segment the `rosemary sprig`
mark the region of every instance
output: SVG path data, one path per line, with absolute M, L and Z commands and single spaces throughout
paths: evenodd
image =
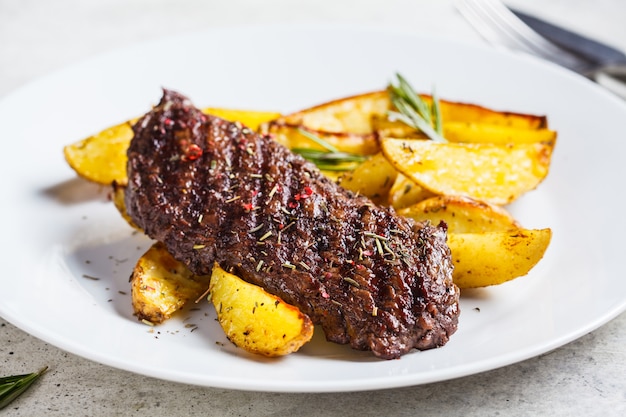
M 295 153 L 299 154 L 306 159 L 318 166 L 321 170 L 332 171 L 345 171 L 354 169 L 360 163 L 368 159 L 366 156 L 342 152 L 332 145 L 323 139 L 303 129 L 298 129 L 299 133 L 315 142 L 326 150 L 320 150 L 308 148 L 296 148 L 290 149 Z
M 388 115 L 391 120 L 398 120 L 424 133 L 432 140 L 438 142 L 446 142 L 446 140 L 442 135 L 442 126 L 439 102 L 437 95 L 434 91 L 432 96 L 433 104 L 431 108 L 415 91 L 408 81 L 399 74 L 396 74 L 398 81 L 397 85 L 390 83 L 388 87 L 390 98 L 392 103 L 398 111 L 388 111 Z
M 340 151 L 335 147 L 331 144 L 325 140 L 304 129 L 300 128 L 298 128 L 298 132 L 302 135 L 313 141 L 324 148 L 329 152 L 335 153 L 339 153 Z
M 37 372 L 28 374 L 0 377 L 0 409 L 5 407 L 19 396 L 25 391 L 47 370 L 47 366 Z
M 433 87 L 431 95 L 432 97 L 432 110 L 434 125 L 436 132 L 443 137 L 443 130 L 439 98 L 435 88 Z

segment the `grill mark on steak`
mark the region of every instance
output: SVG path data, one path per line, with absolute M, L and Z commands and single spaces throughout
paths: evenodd
M 445 224 L 437 227 L 397 216 L 392 208 L 377 207 L 368 199 L 345 190 L 323 176 L 316 167 L 269 138 L 260 136 L 241 125 L 203 114 L 185 97 L 166 89 L 159 105 L 137 122 L 128 152 L 128 184 L 125 197 L 128 214 L 150 237 L 164 243 L 170 253 L 197 274 L 209 274 L 215 262 L 296 306 L 322 327 L 329 341 L 350 345 L 357 350 L 370 350 L 378 357 L 388 359 L 397 358 L 414 348 L 422 350 L 442 346 L 457 329 L 459 289 L 452 283 L 450 251 L 447 246 Z

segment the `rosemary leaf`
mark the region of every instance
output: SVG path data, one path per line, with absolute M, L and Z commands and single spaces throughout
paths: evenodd
M 25 391 L 47 370 L 47 366 L 37 372 L 29 374 L 10 376 L 0 378 L 0 410 L 8 405 Z
M 348 165 L 344 164 L 340 165 L 332 164 L 324 164 L 323 162 L 319 162 L 311 161 L 315 163 L 318 168 L 322 171 L 342 172 L 355 170 L 358 165 L 353 163 Z
M 31 374 L 24 374 L 20 375 L 16 375 L 10 376 L 0 377 L 0 388 L 7 384 L 10 384 L 18 381 L 26 377 Z
M 317 136 L 308 131 L 301 128 L 298 128 L 298 132 L 304 136 L 310 139 L 324 148 L 330 152 L 336 153 L 340 151 L 339 150 L 331 144 L 323 139 Z
M 439 98 L 434 87 L 433 86 L 432 93 L 432 107 L 433 119 L 435 130 L 439 135 L 443 134 L 442 120 L 441 116 L 441 112 Z
M 367 156 L 348 153 L 340 151 L 332 145 L 324 140 L 309 132 L 302 129 L 298 129 L 300 133 L 309 138 L 327 150 L 328 151 L 308 148 L 291 148 L 293 152 L 299 154 L 306 159 L 316 165 L 319 169 L 329 171 L 349 171 L 354 169 L 362 162 L 368 159 Z
M 348 162 L 362 162 L 367 159 L 367 157 L 359 155 L 342 152 L 327 152 L 305 148 L 293 148 L 292 151 L 301 155 L 306 159 L 313 159 L 322 161 L 339 163 Z
M 439 101 L 434 92 L 432 108 L 423 100 L 419 96 L 405 78 L 403 78 L 400 74 L 396 74 L 398 81 L 398 85 L 389 84 L 388 89 L 391 101 L 394 106 L 398 111 L 388 111 L 387 113 L 390 120 L 398 120 L 417 130 L 421 131 L 425 134 L 432 140 L 438 142 L 446 142 L 446 140 L 442 135 L 442 126 Z
M 398 80 L 399 84 L 399 88 L 402 92 L 402 96 L 408 103 L 412 107 L 421 115 L 428 124 L 432 124 L 431 117 L 431 113 L 428 104 L 423 101 L 415 91 L 411 84 L 401 75 L 397 73 L 396 76 Z

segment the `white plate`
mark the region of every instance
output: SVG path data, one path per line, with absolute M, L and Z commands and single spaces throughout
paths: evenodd
M 626 281 L 620 268 L 625 230 L 621 181 L 625 177 L 623 125 L 626 118 L 626 105 L 580 77 L 537 60 L 441 40 L 352 28 L 310 27 L 259 27 L 218 30 L 133 46 L 82 63 L 28 85 L 0 102 L 0 125 L 3 131 L 3 208 L 1 242 L 3 264 L 0 279 L 0 314 L 18 327 L 65 350 L 105 364 L 154 377 L 200 385 L 249 390 L 307 392 L 366 390 L 421 384 L 473 374 L 527 359 L 565 344 L 602 325 L 626 309 Z M 345 95 L 382 88 L 397 70 L 409 78 L 420 90 L 429 92 L 434 84 L 442 98 L 478 103 L 498 109 L 546 114 L 559 136 L 550 177 L 536 190 L 523 197 L 511 210 L 527 228 L 552 227 L 555 237 L 543 261 L 528 276 L 495 288 L 464 292 L 459 329 L 445 348 L 412 353 L 392 362 L 373 359 L 372 355 L 325 343 L 320 331 L 300 352 L 278 361 L 253 357 L 229 345 L 215 321 L 214 311 L 206 304 L 152 330 L 132 317 L 127 279 L 135 260 L 150 245 L 147 239 L 133 234 L 106 198 L 106 191 L 75 178 L 63 159 L 62 146 L 145 111 L 159 99 L 162 85 L 188 94 L 198 105 L 290 111 Z

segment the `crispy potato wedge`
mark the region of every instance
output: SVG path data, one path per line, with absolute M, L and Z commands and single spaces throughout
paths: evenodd
M 209 288 L 210 275 L 201 276 L 195 275 L 183 264 L 172 257 L 162 243 L 155 243 L 138 261 L 133 271 L 130 279 L 132 304 L 134 313 L 140 320 L 144 320 L 153 324 L 159 324 L 171 317 L 173 313 L 179 310 L 190 300 L 196 300 Z
M 139 119 L 132 119 L 106 129 L 94 135 L 69 145 L 64 148 L 65 159 L 73 170 L 80 176 L 90 181 L 105 185 L 111 185 L 114 181 L 120 185 L 127 184 L 126 169 L 127 159 L 126 152 L 133 136 L 132 126 Z M 261 124 L 280 116 L 280 113 L 227 109 L 207 108 L 202 111 L 231 121 L 239 121 L 255 131 Z
M 394 183 L 398 171 L 389 163 L 382 153 L 378 153 L 358 166 L 355 170 L 347 173 L 339 178 L 339 184 L 344 188 L 361 194 L 366 196 L 376 203 L 379 204 L 386 202 L 389 191 Z
M 274 135 L 276 140 L 290 148 L 306 147 L 319 148 L 297 130 L 306 129 L 329 142 L 341 151 L 371 156 L 381 150 L 377 138 L 384 137 L 413 138 L 424 138 L 423 134 L 400 122 L 390 122 L 386 114 L 392 107 L 387 91 L 383 90 L 356 95 L 334 100 L 283 116 L 263 125 L 261 129 L 263 133 Z M 549 141 L 555 138 L 555 132 L 547 129 L 547 118 L 543 116 L 498 111 L 471 104 L 440 100 L 440 106 L 444 127 L 443 135 L 452 142 L 491 143 L 520 143 Z M 432 98 L 427 95 L 420 95 L 427 102 L 432 102 Z
M 384 115 L 391 106 L 387 91 L 376 91 L 368 93 L 342 98 L 311 107 L 297 112 L 286 115 L 276 120 L 277 124 L 285 124 L 293 126 L 302 126 L 311 130 L 329 132 L 346 132 L 358 134 L 369 134 L 373 133 L 371 121 L 373 115 Z
M 491 143 L 495 144 L 524 143 L 553 142 L 557 135 L 555 131 L 545 128 L 533 128 L 513 127 L 504 125 L 483 123 L 455 121 L 446 121 L 443 125 L 443 135 L 449 142 L 470 143 Z M 386 117 L 377 117 L 373 119 L 373 127 L 378 137 L 388 137 L 408 139 L 424 139 L 427 137 L 422 133 L 401 122 L 388 120 Z
M 507 231 L 520 229 L 521 225 L 504 208 L 462 196 L 435 196 L 398 211 L 400 215 L 412 218 L 418 221 L 429 221 L 435 225 L 444 220 L 448 226 L 448 233 L 483 233 L 497 231 Z
M 553 146 L 546 143 L 518 144 L 512 145 L 443 143 L 421 140 L 384 139 L 381 143 L 383 152 L 392 165 L 405 176 L 411 179 L 424 188 L 438 195 L 462 195 L 500 205 L 508 204 L 526 192 L 532 190 L 545 178 L 548 173 Z
M 453 279 L 459 288 L 473 288 L 497 285 L 525 275 L 541 260 L 550 242 L 552 234 L 551 229 L 538 229 L 534 230 L 522 229 L 511 231 L 499 231 L 480 233 L 449 233 L 448 238 L 448 244 L 451 250 L 454 267 Z
M 435 194 L 419 185 L 409 178 L 402 174 L 398 173 L 396 180 L 389 191 L 387 204 L 393 207 L 397 210 L 416 204 L 423 200 L 433 197 Z
M 556 138 L 556 132 L 547 128 L 533 129 L 523 128 L 484 123 L 468 122 L 453 122 L 448 122 L 443 125 L 443 135 L 449 142 L 480 143 L 507 144 L 510 143 L 525 143 L 554 142 Z
M 331 132 L 346 132 L 362 134 L 373 133 L 372 120 L 386 115 L 387 111 L 392 107 L 387 91 L 381 90 L 347 97 L 334 100 L 286 115 L 275 120 L 280 123 L 296 126 L 303 126 L 312 130 Z M 450 122 L 469 122 L 505 126 L 522 129 L 538 129 L 547 128 L 547 118 L 543 116 L 499 111 L 476 105 L 445 100 L 440 100 L 440 110 L 444 124 Z M 433 101 L 431 96 L 424 94 L 419 95 L 429 104 Z
M 548 128 L 547 117 L 544 116 L 497 110 L 488 108 L 474 104 L 455 102 L 440 99 L 440 107 L 441 115 L 444 125 L 449 122 L 469 122 L 479 124 L 506 126 L 517 129 L 543 129 Z M 432 104 L 432 97 L 425 95 L 420 95 L 427 103 Z
M 260 287 L 246 282 L 236 276 L 222 269 L 216 264 L 213 269 L 210 287 L 210 298 L 216 309 L 219 322 L 231 342 L 247 351 L 270 357 L 285 355 L 296 351 L 312 337 L 314 328 L 310 318 L 295 307 L 286 303 L 279 298 L 268 293 Z
M 108 128 L 94 135 L 65 147 L 64 152 L 65 159 L 71 168 L 80 176 L 90 181 L 109 186 L 114 181 L 122 185 L 127 183 L 126 170 L 127 157 L 126 152 L 133 135 L 132 126 L 137 120 L 133 119 Z
M 264 125 L 259 130 L 263 133 L 272 135 L 278 142 L 289 148 L 301 148 L 324 149 L 300 133 L 298 129 L 304 129 L 326 141 L 342 152 L 364 155 L 372 155 L 377 153 L 380 149 L 376 135 L 373 129 L 371 120 L 374 115 L 384 115 L 390 104 L 386 91 L 378 91 L 370 93 L 338 99 L 283 116 Z
M 454 266 L 453 280 L 461 288 L 474 288 L 499 284 L 526 275 L 529 271 L 542 257 L 550 241 L 551 233 L 550 229 L 531 230 L 524 229 L 506 210 L 501 207 L 460 196 L 436 196 L 399 211 L 400 215 L 410 217 L 418 221 L 429 221 L 435 225 L 444 220 L 448 226 L 448 241 Z

